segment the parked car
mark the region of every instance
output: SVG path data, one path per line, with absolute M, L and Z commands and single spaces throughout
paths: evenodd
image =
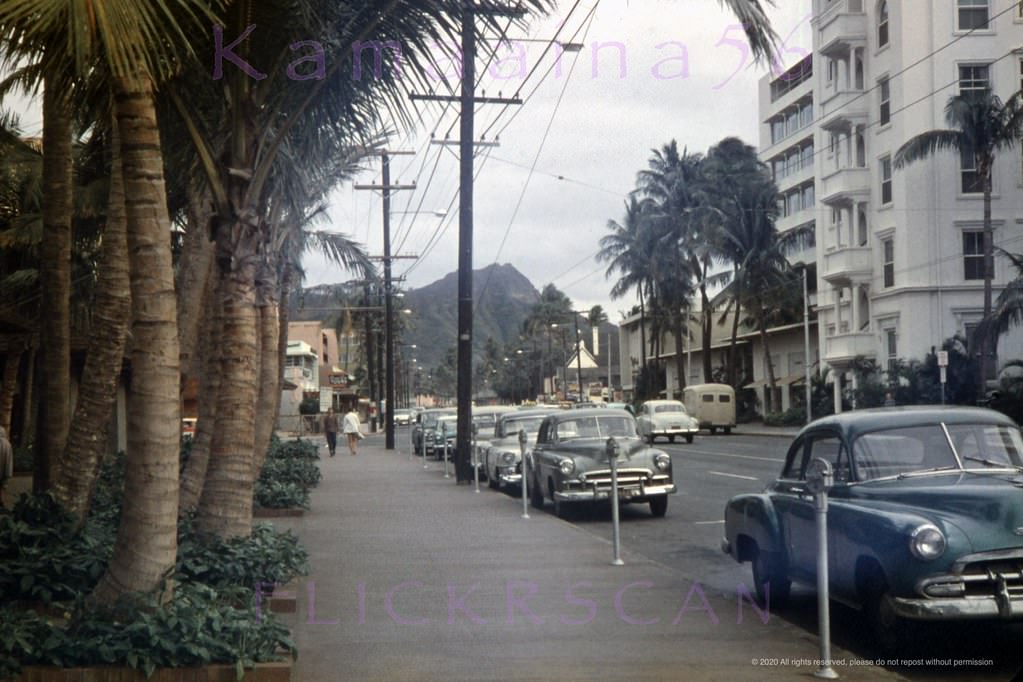
M 547 409 L 521 410 L 500 415 L 495 426 L 495 431 L 487 446 L 482 451 L 482 465 L 491 488 L 498 489 L 504 486 L 521 485 L 521 452 L 518 433 L 523 429 L 526 433 L 529 446 L 533 443 L 543 419 L 558 408 Z
M 419 421 L 413 427 L 412 433 L 413 447 L 416 454 L 423 454 L 424 436 L 425 432 L 430 432 L 432 439 L 432 432 L 436 427 L 438 416 L 446 414 L 456 414 L 456 408 L 432 408 L 422 411 L 419 415 Z
M 707 428 L 712 436 L 721 428 L 727 436 L 736 425 L 736 412 L 735 393 L 733 388 L 727 384 L 707 383 L 687 386 L 683 393 L 683 399 L 688 412 L 698 421 L 700 428 Z
M 472 460 L 481 471 L 485 478 L 486 470 L 483 466 L 483 454 L 494 435 L 498 419 L 503 414 L 517 411 L 514 406 L 490 405 L 479 407 L 474 407 L 471 414 L 473 427 L 475 431 L 473 456 Z
M 636 417 L 638 435 L 646 440 L 648 444 L 653 444 L 657 437 L 664 437 L 674 444 L 676 437 L 684 437 L 687 443 L 692 443 L 694 436 L 699 430 L 699 424 L 696 419 L 689 415 L 684 404 L 676 400 L 651 400 L 643 403 Z
M 197 417 L 186 417 L 182 419 L 182 439 L 189 440 L 195 437 L 197 421 Z
M 556 515 L 562 516 L 568 505 L 583 504 L 608 499 L 612 493 L 610 465 L 607 448 L 607 440 L 613 436 L 619 444 L 619 453 L 616 459 L 618 474 L 618 498 L 623 503 L 649 503 L 652 514 L 657 517 L 665 516 L 669 494 L 676 493 L 670 456 L 661 450 L 650 447 L 638 437 L 635 418 L 627 411 L 608 408 L 585 409 L 549 414 L 541 425 L 536 442 L 529 454 L 531 467 L 530 496 L 533 507 L 542 508 L 545 498 L 553 501 Z
M 816 545 L 814 501 L 808 490 L 807 471 L 816 458 L 827 460 L 835 472 L 827 511 L 830 597 L 864 610 L 882 650 L 896 652 L 908 620 L 1023 620 L 1023 437 L 1012 419 L 988 409 L 955 407 L 905 407 L 857 411 L 819 419 L 800 430 L 790 447 L 780 477 L 762 493 L 734 496 L 726 506 L 723 550 L 740 562 L 751 561 L 758 597 L 773 609 L 785 603 L 792 581 L 816 585 Z
M 435 423 L 433 427 L 424 428 L 424 446 L 426 456 L 433 456 L 443 460 L 446 441 L 450 458 L 453 460 L 457 433 L 457 415 L 452 411 L 451 413 L 437 415 Z
M 408 426 L 413 421 L 414 415 L 414 411 L 410 408 L 399 408 L 394 411 L 393 421 L 396 426 Z

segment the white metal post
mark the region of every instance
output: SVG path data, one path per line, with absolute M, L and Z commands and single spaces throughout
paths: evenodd
M 526 456 L 527 435 L 525 429 L 519 429 L 518 438 L 520 448 L 521 490 L 523 512 L 522 519 L 529 519 L 527 502 L 528 486 L 528 462 Z
M 451 478 L 449 471 L 449 462 L 447 440 L 447 422 L 441 422 L 441 431 L 443 446 L 444 468 L 444 478 L 448 479 Z
M 609 437 L 606 444 L 606 452 L 609 463 L 611 475 L 611 494 L 613 549 L 613 558 L 612 565 L 620 566 L 625 564 L 620 557 L 620 529 L 617 468 L 617 457 L 621 448 L 614 437 Z

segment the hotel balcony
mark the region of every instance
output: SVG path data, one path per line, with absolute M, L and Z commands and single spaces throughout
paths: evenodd
M 847 51 L 852 44 L 864 44 L 867 36 L 867 18 L 863 7 L 865 0 L 832 0 L 829 7 L 820 15 L 816 21 L 819 33 L 819 53 L 826 55 L 830 53 Z
M 824 255 L 822 273 L 822 278 L 829 283 L 836 286 L 850 285 L 853 281 L 868 281 L 872 274 L 872 249 L 868 247 L 847 247 L 830 248 Z
M 840 367 L 849 363 L 858 356 L 864 356 L 870 358 L 876 357 L 877 349 L 877 336 L 872 332 L 841 333 L 825 338 L 825 350 L 823 360 L 830 365 Z
M 857 125 L 865 125 L 869 123 L 869 98 L 865 96 L 863 89 L 849 88 L 840 88 L 836 86 L 823 89 L 821 93 L 818 122 L 821 128 L 828 131 L 847 131 Z
M 868 167 L 848 167 L 835 170 L 823 176 L 818 190 L 820 201 L 829 204 L 843 204 L 857 200 L 868 200 L 870 193 L 870 172 Z M 831 162 L 826 159 L 825 165 Z

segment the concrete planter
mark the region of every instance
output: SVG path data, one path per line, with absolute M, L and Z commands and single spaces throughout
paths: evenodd
M 273 508 L 253 507 L 253 518 L 273 518 L 300 517 L 304 514 L 305 510 L 301 508 Z
M 143 672 L 134 668 L 103 666 L 76 668 L 62 668 L 46 666 L 26 666 L 19 677 L 13 679 L 19 682 L 233 682 L 237 680 L 234 666 L 217 664 L 198 668 L 157 668 L 151 677 L 147 678 Z M 251 668 L 247 668 L 241 680 L 245 682 L 290 682 L 292 663 L 289 661 L 260 663 Z

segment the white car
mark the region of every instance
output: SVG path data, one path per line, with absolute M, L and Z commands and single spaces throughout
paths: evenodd
M 638 435 L 652 445 L 657 437 L 666 437 L 672 444 L 677 437 L 684 437 L 687 443 L 692 443 L 694 436 L 699 430 L 699 422 L 689 414 L 681 401 L 673 400 L 653 400 L 644 402 L 636 418 Z

